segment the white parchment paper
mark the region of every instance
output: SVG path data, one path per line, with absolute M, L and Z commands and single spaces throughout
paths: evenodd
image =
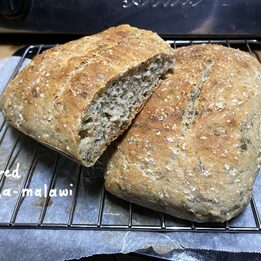
M 177 260 L 177 250 L 180 254 L 180 260 L 197 260 L 197 258 L 186 255 L 186 249 L 206 249 L 236 252 L 261 252 L 261 233 L 242 233 L 238 234 L 218 233 L 167 232 L 163 233 L 155 232 L 77 230 L 33 229 L 22 229 L 2 228 L 0 234 L 0 260 L 56 260 L 75 259 L 96 254 L 125 253 L 147 249 L 147 253 L 160 255 L 172 260 Z M 97 223 L 99 201 L 103 186 L 103 182 L 86 178 L 95 170 L 91 169 L 83 169 L 83 176 L 79 184 L 79 195 L 75 210 L 73 223 L 81 224 L 88 223 Z M 37 143 L 24 135 L 19 141 L 14 153 L 12 165 L 10 171 L 14 170 L 19 162 L 19 180 L 13 177 L 7 178 L 3 189 L 17 190 L 21 187 L 29 170 L 35 148 Z M 37 163 L 34 170 L 34 174 L 29 187 L 35 189 L 42 189 L 50 183 L 53 170 L 57 157 L 57 153 L 39 144 L 37 155 Z M 105 203 L 103 220 L 103 224 L 128 224 L 128 204 L 112 196 L 108 196 Z M 75 190 L 76 178 L 80 167 L 68 159 L 60 155 L 57 167 L 57 178 L 55 188 Z M 50 200 L 44 220 L 45 223 L 67 222 L 73 197 L 55 197 Z M 15 222 L 38 222 L 44 200 L 37 196 L 25 197 Z M 0 147 L 0 169 L 2 170 L 6 164 L 7 158 L 19 132 L 9 127 Z M 19 60 L 19 57 L 11 57 L 0 61 L 0 93 L 4 87 Z M 0 222 L 9 222 L 18 196 L 15 192 L 11 197 L 0 197 Z M 158 213 L 137 207 L 133 214 L 133 224 L 154 224 L 159 220 Z M 246 210 L 231 222 L 230 226 L 255 226 L 254 218 L 250 206 Z M 261 179 L 259 174 L 256 182 L 254 191 L 257 207 L 261 211 Z M 182 225 L 182 221 L 170 218 L 166 223 L 171 224 Z M 85 175 L 87 171 L 89 175 Z

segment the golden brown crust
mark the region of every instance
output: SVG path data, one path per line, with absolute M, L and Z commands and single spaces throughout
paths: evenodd
M 261 148 L 260 132 L 261 110 L 261 67 L 257 60 L 246 53 L 230 48 L 214 45 L 196 45 L 177 49 L 174 56 L 176 61 L 174 72 L 158 87 L 124 136 L 119 142 L 107 165 L 106 186 L 108 191 L 122 198 L 144 206 L 164 212 L 177 217 L 199 222 L 222 222 L 230 219 L 242 211 L 249 202 L 258 167 L 258 154 Z
M 110 81 L 116 80 L 129 72 L 129 71 L 146 62 L 159 54 L 172 56 L 172 48 L 167 44 L 157 35 L 149 31 L 137 29 L 126 25 L 120 26 L 111 28 L 101 33 L 92 36 L 88 36 L 50 49 L 35 57 L 31 63 L 12 80 L 5 90 L 1 98 L 1 107 L 6 119 L 11 125 L 43 143 L 47 144 L 68 155 L 80 161 L 81 159 L 79 154 L 78 147 L 80 140 L 79 131 L 82 117 L 85 110 L 91 103 L 98 93 L 105 89 Z

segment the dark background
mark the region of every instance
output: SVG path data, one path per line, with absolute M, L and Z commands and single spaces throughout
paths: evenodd
M 162 35 L 170 37 L 177 36 L 181 37 L 206 35 L 219 36 L 261 36 L 261 0 L 65 0 L 61 1 L 47 0 L 0 0 L 0 32 L 24 32 L 37 33 L 60 34 L 81 34 L 90 34 L 101 31 L 109 27 L 120 24 L 127 23 L 137 27 L 150 29 Z

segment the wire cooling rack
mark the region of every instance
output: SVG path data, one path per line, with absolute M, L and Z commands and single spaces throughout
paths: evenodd
M 55 152 L 34 141 L 6 124 L 1 115 L 0 122 L 0 146 L 1 170 L 12 171 L 20 164 L 20 179 L 10 179 L 3 174 L 0 179 L 0 228 L 71 229 L 93 229 L 149 231 L 162 231 L 229 232 L 252 232 L 261 233 L 261 227 L 259 209 L 261 205 L 260 193 L 256 204 L 254 196 L 245 211 L 233 220 L 222 224 L 207 223 L 199 224 L 182 220 L 160 213 L 140 207 L 117 198 L 104 191 L 103 182 L 94 177 L 102 175 L 102 168 L 99 163 L 91 168 L 84 168 Z M 211 43 L 220 44 L 241 49 L 249 52 L 260 61 L 258 52 L 261 48 L 261 42 L 254 40 L 167 40 L 173 48 L 192 44 Z M 33 45 L 21 50 L 22 55 L 12 74 L 11 79 L 19 72 L 26 58 L 30 58 L 55 45 Z M 45 188 L 46 196 L 24 195 L 23 190 L 32 189 L 40 185 Z M 52 190 L 61 189 L 61 186 L 70 188 L 68 197 L 53 197 L 49 195 Z M 3 196 L 2 192 L 9 187 L 13 189 L 12 196 Z

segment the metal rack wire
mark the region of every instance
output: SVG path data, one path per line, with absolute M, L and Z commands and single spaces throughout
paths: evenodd
M 16 195 L 7 200 L 3 197 L 0 198 L 0 228 L 24 228 L 47 229 L 90 229 L 97 230 L 101 229 L 114 230 L 157 231 L 161 232 L 166 231 L 214 232 L 252 232 L 261 233 L 261 222 L 258 207 L 253 196 L 247 210 L 242 215 L 246 217 L 239 226 L 237 220 L 220 224 L 197 224 L 181 220 L 159 213 L 139 207 L 116 198 L 105 191 L 102 182 L 93 181 L 94 183 L 88 181 L 87 187 L 91 188 L 96 187 L 95 191 L 92 195 L 91 204 L 91 208 L 87 211 L 93 211 L 93 221 L 86 221 L 84 218 L 84 206 L 77 207 L 79 203 L 79 194 L 83 192 L 86 193 L 86 172 L 88 172 L 88 180 L 91 174 L 102 171 L 99 165 L 96 164 L 93 168 L 86 169 L 74 163 L 55 152 L 48 149 L 8 126 L 2 117 L 0 123 L 0 155 L 4 155 L 2 162 L 2 168 L 4 171 L 13 169 L 19 155 L 27 155 L 23 161 L 28 167 L 23 172 L 22 179 L 19 185 L 16 181 Z M 74 185 L 70 199 L 65 212 L 59 212 L 59 208 L 53 207 L 52 211 L 56 213 L 56 221 L 51 221 L 47 217 L 52 200 L 48 193 L 55 188 L 61 173 L 60 165 L 67 165 L 71 172 L 70 181 Z M 27 197 L 24 197 L 22 191 L 32 186 L 37 167 L 41 161 L 41 154 L 48 154 L 48 163 L 45 167 L 47 171 L 46 177 L 48 177 L 47 196 L 42 198 L 40 203 L 33 206 L 25 202 Z M 256 51 L 261 49 L 261 42 L 254 40 L 166 40 L 175 48 L 191 44 L 212 43 L 235 47 L 248 51 L 260 61 L 260 57 Z M 10 80 L 18 73 L 26 58 L 30 58 L 55 45 L 33 45 L 26 48 L 11 76 Z M 108 205 L 112 216 L 114 210 L 118 217 L 115 219 L 115 223 L 107 222 L 106 213 Z M 2 193 L 7 181 L 5 175 L 0 176 L 0 194 Z M 12 146 L 6 148 L 3 144 L 8 135 L 12 138 Z M 248 219 L 250 214 L 253 220 L 249 226 L 245 220 Z M 37 210 L 35 214 L 31 211 L 35 207 Z M 27 146 L 27 151 L 23 151 L 24 146 Z M 77 214 L 82 217 L 78 219 L 76 218 Z M 86 195 L 86 201 L 90 199 Z M 62 201 L 60 205 L 65 204 Z

